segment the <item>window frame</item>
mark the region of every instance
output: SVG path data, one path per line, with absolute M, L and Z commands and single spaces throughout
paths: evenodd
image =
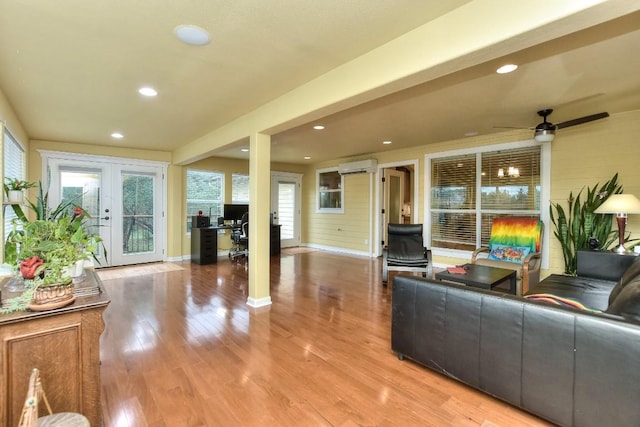
M 496 144 L 429 154 L 425 154 L 424 211 L 425 237 L 427 245 L 431 246 L 432 236 L 431 205 L 431 188 L 432 160 L 463 155 L 477 154 L 536 146 L 540 146 L 540 218 L 543 222 L 542 268 L 549 268 L 549 253 L 550 237 L 549 228 L 550 184 L 551 148 L 549 143 L 539 143 L 533 140 L 524 140 L 506 143 Z M 468 250 L 431 247 L 433 255 L 462 259 L 470 259 L 472 251 Z M 494 213 L 508 213 L 516 211 L 503 210 L 499 209 L 483 210 L 480 203 L 476 203 L 473 212 L 480 218 L 481 214 Z M 476 194 L 481 194 L 482 183 L 481 174 L 481 167 L 476 167 Z M 533 211 L 522 210 L 517 212 L 524 215 L 533 214 Z M 476 236 L 480 233 L 480 226 L 477 225 Z M 478 218 L 475 224 L 479 224 Z
M 340 213 L 340 214 L 344 213 L 344 175 L 339 174 L 338 167 L 326 168 L 316 169 L 316 213 L 334 213 L 332 214 Z M 337 188 L 322 189 L 320 186 L 321 180 L 321 175 L 327 173 L 334 173 L 335 171 L 340 177 L 340 181 Z M 322 195 L 329 193 L 339 193 L 340 197 L 340 206 L 332 208 L 330 207 L 322 207 L 321 204 Z

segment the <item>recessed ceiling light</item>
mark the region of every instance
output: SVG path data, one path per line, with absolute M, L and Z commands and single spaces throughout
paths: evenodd
M 303 158 L 306 160 L 310 160 L 311 158 L 311 156 L 304 156 Z
M 381 142 L 385 145 L 393 144 L 392 143 L 392 141 L 388 140 Z
M 471 131 L 464 133 L 465 138 L 466 137 L 470 137 L 478 135 L 478 132 L 476 131 Z
M 500 67 L 495 71 L 500 74 L 504 74 L 509 73 L 515 71 L 518 67 L 517 65 L 513 64 L 507 64 Z
M 151 87 L 142 87 L 137 91 L 141 94 L 148 97 L 153 97 L 157 96 L 158 92 L 154 89 Z
M 317 130 L 321 130 L 325 129 L 325 126 L 321 125 L 317 125 L 313 126 L 313 129 Z
M 178 25 L 174 30 L 176 37 L 183 42 L 190 45 L 200 46 L 208 44 L 211 40 L 210 34 L 202 28 L 195 25 Z
M 249 149 L 247 148 L 242 148 L 241 151 L 244 152 L 249 152 Z
M 125 136 L 121 133 L 119 132 L 115 132 L 111 134 L 111 137 L 115 139 L 123 139 L 124 137 Z

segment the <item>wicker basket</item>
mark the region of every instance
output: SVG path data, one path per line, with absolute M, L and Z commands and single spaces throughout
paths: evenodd
M 29 308 L 35 311 L 41 311 L 61 307 L 71 303 L 75 300 L 73 283 L 69 283 L 67 284 L 63 284 L 44 286 L 39 287 L 35 290 L 33 298 Z

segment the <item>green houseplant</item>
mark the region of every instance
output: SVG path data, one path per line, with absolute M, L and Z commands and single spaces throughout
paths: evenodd
M 48 208 L 48 194 L 44 192 L 40 183 L 35 204 L 27 200 L 27 206 L 36 218 L 30 221 L 20 205 L 12 205 L 17 218 L 5 244 L 5 260 L 16 268 L 26 278 L 27 290 L 36 297 L 38 290 L 57 287 L 49 293 L 58 294 L 60 287 L 69 286 L 77 263 L 91 258 L 99 262 L 97 255 L 101 252 L 106 257 L 106 251 L 99 235 L 88 231 L 85 222 L 90 216 L 85 210 L 74 204 L 75 200 L 64 201 L 55 208 Z M 21 303 L 13 306 L 13 310 L 26 308 L 25 301 L 29 303 L 30 297 L 22 297 Z
M 594 211 L 612 194 L 618 194 L 623 192 L 622 185 L 617 183 L 618 175 L 617 172 L 612 178 L 599 187 L 597 183 L 593 188 L 587 187 L 585 195 L 582 188 L 575 197 L 571 191 L 567 200 L 568 211 L 559 203 L 550 203 L 550 218 L 555 227 L 554 234 L 561 245 L 565 266 L 565 274 L 576 276 L 577 272 L 577 251 L 589 247 L 590 240 L 598 243 L 601 249 L 607 248 L 617 240 L 618 234 L 617 230 L 612 230 L 612 224 L 613 214 L 595 214 Z
M 37 185 L 35 182 L 31 182 L 15 178 L 7 177 L 5 179 L 4 189 L 7 199 L 9 203 L 19 204 L 23 202 L 24 198 L 24 190 L 35 187 Z

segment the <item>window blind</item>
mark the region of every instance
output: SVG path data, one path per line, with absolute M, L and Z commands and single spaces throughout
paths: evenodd
M 4 143 L 4 151 L 3 149 L 4 158 L 3 162 L 4 168 L 4 172 L 3 183 L 6 183 L 6 177 L 17 178 L 22 180 L 26 178 L 25 173 L 25 165 L 24 150 L 22 147 L 7 129 L 3 127 Z M 12 220 L 17 217 L 11 208 L 4 209 L 4 229 L 3 242 L 12 228 Z
M 522 148 L 484 152 L 435 158 L 431 160 L 431 246 L 440 248 L 470 250 L 488 244 L 492 219 L 497 216 L 523 215 L 540 217 L 541 170 L 540 165 L 541 154 L 540 145 Z

